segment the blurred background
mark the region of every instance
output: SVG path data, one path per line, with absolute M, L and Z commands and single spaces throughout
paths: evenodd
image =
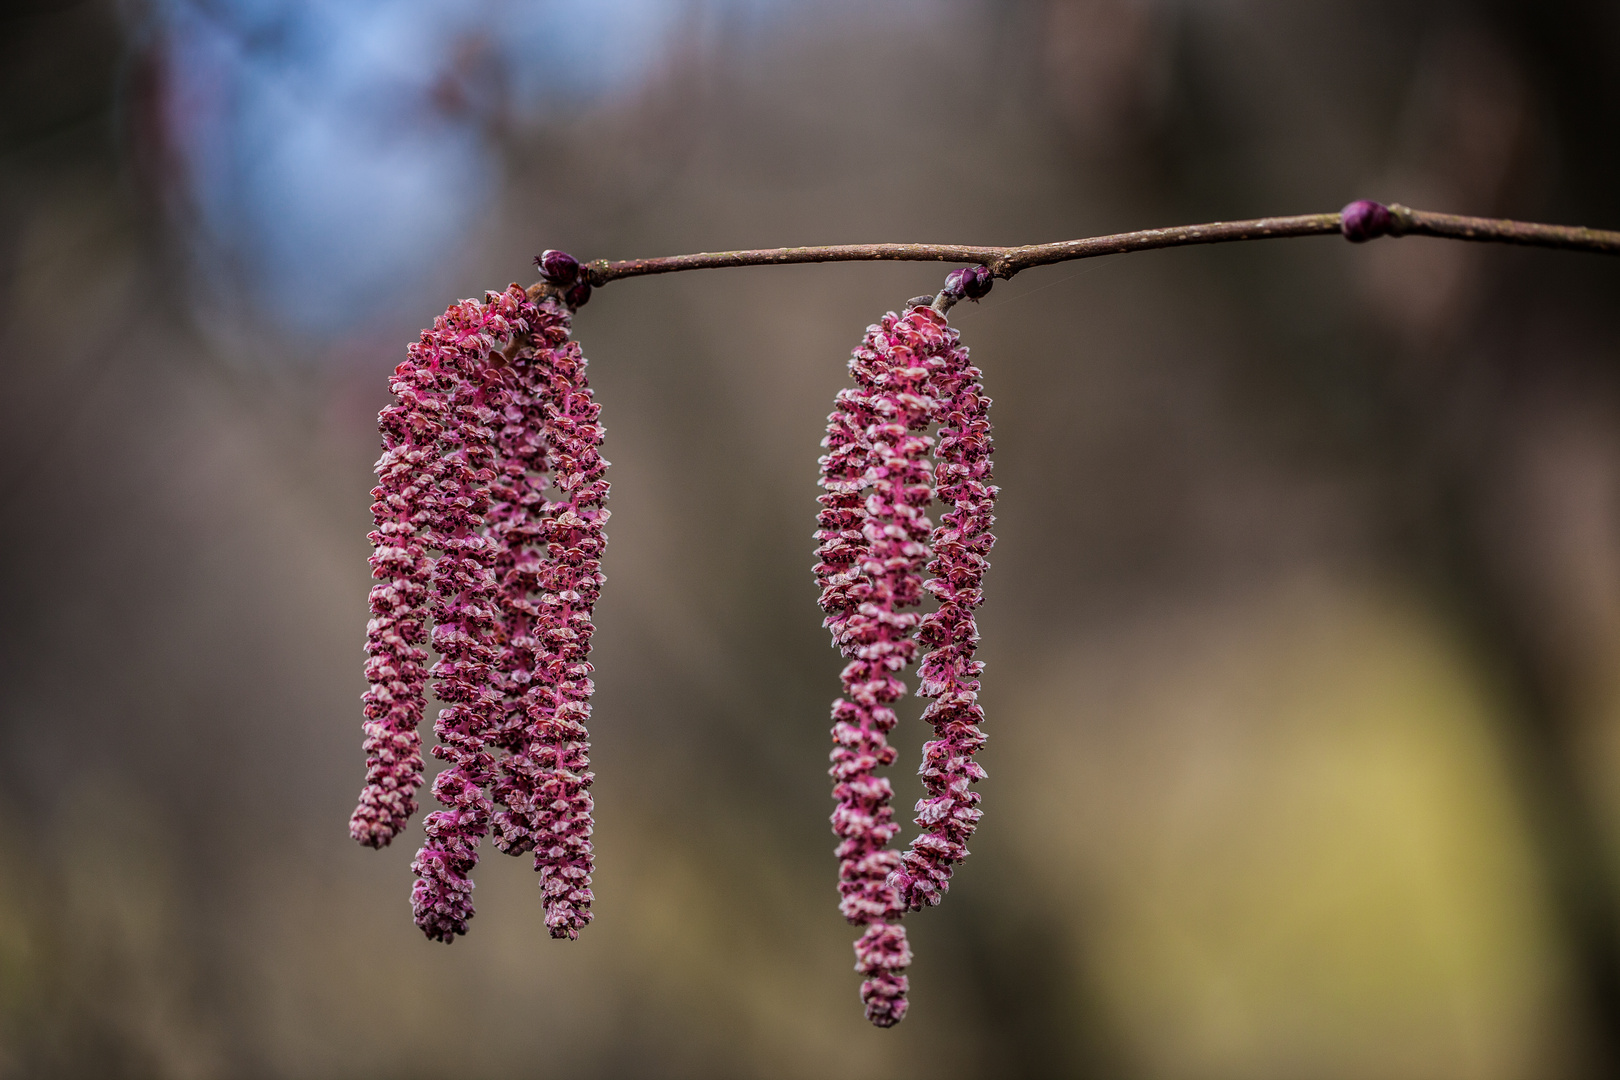
M 529 259 L 546 246 L 593 258 L 839 241 L 1023 243 L 1222 218 L 1331 210 L 1362 196 L 1457 212 L 1620 227 L 1620 9 L 1601 0 L 1456 0 L 1426 4 L 1269 0 L 596 0 L 592 3 L 424 0 L 16 0 L 0 21 L 0 1077 L 846 1077 L 1483 1078 L 1620 1076 L 1620 260 L 1412 239 L 1354 247 L 1329 237 L 1154 253 L 1034 270 L 953 313 L 996 398 L 1000 537 L 981 620 L 989 718 L 983 825 L 943 907 L 911 918 L 913 1013 L 892 1032 L 863 1021 L 828 829 L 827 708 L 839 685 L 811 578 L 817 442 L 863 326 L 943 278 L 943 265 L 858 265 L 710 271 L 611 284 L 575 319 L 607 423 L 614 512 L 596 645 L 597 919 L 576 944 L 548 940 L 529 862 L 485 853 L 471 934 L 448 948 L 421 937 L 407 907 L 417 827 L 380 855 L 352 844 L 345 825 L 363 774 L 359 737 L 374 418 L 405 344 L 451 300 L 534 278 Z M 897 805 L 909 808 L 923 729 L 913 700 L 901 729 Z

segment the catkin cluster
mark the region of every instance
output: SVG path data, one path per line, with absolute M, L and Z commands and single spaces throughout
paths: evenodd
M 592 829 L 588 733 L 592 608 L 602 583 L 607 464 L 597 453 L 603 436 L 578 345 L 570 341 L 570 309 L 555 297 L 534 301 L 518 285 L 453 305 L 412 346 L 390 382 L 396 398 L 378 417 L 384 445 L 374 496 L 372 619 L 368 627 L 365 708 L 366 783 L 349 826 L 354 839 L 380 849 L 406 826 L 424 772 L 418 732 L 428 677 L 444 706 L 436 719 L 434 755 L 448 762 L 432 784 L 442 808 L 424 819 L 426 840 L 413 861 L 412 907 L 417 924 L 429 938 L 448 942 L 464 932 L 473 913 L 471 873 L 485 835 L 507 854 L 534 853 L 552 936 L 573 938 L 591 918 Z M 426 667 L 429 640 L 440 660 Z
M 892 1026 L 906 1015 L 910 952 L 901 918 L 907 911 L 938 904 L 979 818 L 974 784 L 986 774 L 972 756 L 983 745 L 974 610 L 981 602 L 996 489 L 990 485 L 990 430 L 981 378 L 942 312 L 924 298 L 871 326 L 849 362 L 855 386 L 839 392 L 823 445 L 816 573 L 825 625 L 848 662 L 842 673 L 843 694 L 834 702 L 831 765 L 842 915 L 864 930 L 854 946 L 866 1016 L 878 1027 Z M 936 728 L 920 770 L 928 795 L 915 806 L 922 832 L 903 855 L 888 846 L 900 828 L 893 822 L 892 785 L 876 771 L 896 759 L 886 737 L 898 720 L 892 705 L 906 693 L 901 674 L 922 645 L 931 648 L 920 664 L 921 694 L 935 699 L 922 716 Z M 924 513 L 936 496 L 949 505 L 937 529 Z M 927 592 L 939 600 L 939 609 L 923 617 L 914 612 Z M 960 271 L 947 280 L 947 301 L 964 296 Z M 988 290 L 988 272 L 969 285 L 979 296 Z M 938 424 L 938 442 L 924 432 Z

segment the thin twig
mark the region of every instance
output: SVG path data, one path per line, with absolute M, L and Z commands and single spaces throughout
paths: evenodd
M 1019 246 L 989 246 L 885 243 L 745 250 L 617 261 L 599 260 L 582 265 L 584 277 L 593 287 L 626 277 L 710 268 L 853 261 L 928 261 L 987 265 L 995 277 L 1007 279 L 1030 267 L 1106 255 L 1190 245 L 1341 233 L 1341 213 L 1321 213 L 1152 229 L 1046 244 Z M 1387 208 L 1392 221 L 1389 235 L 1419 235 L 1485 242 L 1498 242 L 1620 255 L 1620 232 L 1427 212 L 1392 204 Z M 530 292 L 539 293 L 550 288 L 539 282 Z

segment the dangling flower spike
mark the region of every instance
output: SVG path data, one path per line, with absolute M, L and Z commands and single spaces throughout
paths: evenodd
M 831 821 L 839 842 L 841 911 L 852 924 L 867 927 L 856 945 L 857 970 L 868 976 L 860 991 L 870 1021 L 889 1027 L 905 1016 L 909 951 L 899 919 L 904 907 L 887 880 L 899 857 L 886 847 L 898 829 L 892 818 L 890 782 L 874 773 L 895 758 L 885 736 L 897 720 L 891 704 L 904 696 L 905 685 L 897 674 L 914 658 L 917 643 L 909 636 L 919 617 L 905 610 L 919 605 L 930 523 L 921 511 L 931 499 L 924 457 L 932 441 L 920 433 L 929 423 L 933 405 L 924 388 L 929 373 L 916 349 L 919 335 L 914 322 L 932 315 L 920 307 L 899 318 L 891 312 L 869 330 L 848 365 L 857 385 L 840 393 L 823 442 L 822 486 L 817 575 L 823 587 L 821 602 L 834 642 L 850 660 L 842 674 L 844 695 L 834 703 L 832 774 L 837 805 Z
M 546 504 L 528 533 L 539 546 L 533 557 L 516 559 L 506 595 L 513 613 L 521 614 L 526 636 L 513 635 L 513 645 L 524 654 L 511 687 L 516 699 L 509 756 L 502 764 L 503 779 L 498 787 L 512 810 L 501 819 L 497 844 L 514 855 L 533 848 L 547 907 L 546 923 L 552 936 L 574 938 L 591 917 L 592 822 L 587 721 L 590 715 L 592 610 L 604 579 L 599 563 L 605 547 L 606 462 L 597 453 L 603 436 L 578 345 L 563 339 L 517 365 L 531 401 L 544 404 L 539 427 L 560 499 Z
M 573 939 L 591 918 L 593 858 L 593 808 L 587 727 L 593 685 L 588 657 L 594 632 L 593 609 L 605 579 L 600 566 L 606 543 L 607 462 L 598 455 L 604 432 L 586 375 L 587 362 L 577 344 L 564 338 L 535 353 L 528 375 L 533 400 L 543 403 L 541 430 L 559 499 L 547 504 L 543 535 L 545 550 L 535 582 L 541 604 L 536 621 L 536 674 L 550 690 L 549 699 L 530 706 L 531 734 L 529 758 L 540 770 L 532 829 L 536 862 L 547 907 L 546 924 L 552 937 Z M 591 287 L 570 255 L 549 251 L 541 257 L 542 273 L 555 286 L 563 287 L 562 300 L 570 312 L 589 301 Z M 560 313 L 565 336 L 569 323 L 554 299 L 544 305 Z
M 429 521 L 430 544 L 443 552 L 433 565 L 433 631 L 430 639 L 442 658 L 432 669 L 438 697 L 446 703 L 434 724 L 439 743 L 433 754 L 450 762 L 434 781 L 432 794 L 446 808 L 428 815 L 423 824 L 428 838 L 411 865 L 418 878 L 411 894 L 416 924 L 431 938 L 447 942 L 465 931 L 473 912 L 469 874 L 478 859 L 478 845 L 489 830 L 491 805 L 485 790 L 493 780 L 495 747 L 490 744 L 502 720 L 503 697 L 494 680 L 498 646 L 499 601 L 494 574 L 498 544 L 484 527 L 496 465 L 495 426 L 509 399 L 509 371 L 488 362 L 496 342 L 517 332 L 506 316 L 519 317 L 521 289 L 491 295 L 485 305 L 467 301 L 452 307 L 435 325 L 435 344 L 443 365 L 460 378 L 449 399 L 441 445 L 438 497 Z
M 371 589 L 366 671 L 370 686 L 363 698 L 367 779 L 349 825 L 352 837 L 364 845 L 383 848 L 404 828 L 417 807 L 415 793 L 422 780 L 419 725 L 423 713 L 426 672 L 425 649 L 431 564 L 427 551 L 426 526 L 436 499 L 440 439 L 449 395 L 457 382 L 456 375 L 440 366 L 441 354 L 428 330 L 392 375 L 389 386 L 398 399 L 378 414 L 385 449 L 376 466 L 378 486 L 373 489 L 372 575 L 380 581 Z
M 933 724 L 937 738 L 926 743 L 920 772 L 929 797 L 916 803 L 916 823 L 924 829 L 888 881 L 911 911 L 938 904 L 947 890 L 953 865 L 969 854 L 965 845 L 980 818 L 979 795 L 969 787 L 987 775 L 972 756 L 986 741 L 978 726 L 985 716 L 977 700 L 983 663 L 974 659 L 978 635 L 972 612 L 983 602 L 982 583 L 994 537 L 990 532 L 997 489 L 991 485 L 989 399 L 983 392 L 981 372 L 969 363 L 968 352 L 940 315 L 928 389 L 936 400 L 939 440 L 935 450 L 935 495 L 951 506 L 930 538 L 933 557 L 927 568 L 932 575 L 923 588 L 939 601 L 939 608 L 921 619 L 917 640 L 933 648 L 919 663 L 919 694 L 934 699 L 921 718 Z M 962 294 L 973 300 L 989 291 L 989 271 L 980 267 L 962 273 Z M 948 279 L 943 304 L 951 302 L 952 279 Z
M 428 838 L 414 860 L 413 911 L 428 937 L 448 942 L 465 931 L 472 912 L 470 877 L 482 838 L 494 827 L 497 847 L 514 855 L 534 850 L 552 936 L 572 938 L 590 918 L 591 810 L 585 718 L 589 716 L 591 609 L 601 585 L 606 463 L 595 453 L 602 435 L 578 347 L 569 341 L 569 308 L 551 296 L 537 304 L 516 284 L 505 292 L 453 305 L 410 350 L 391 383 L 400 400 L 380 415 L 386 450 L 378 466 L 374 571 L 384 581 L 373 590 L 366 701 L 368 778 L 350 830 L 362 842 L 382 847 L 407 823 L 422 770 L 416 726 L 423 712 L 423 678 L 432 673 L 445 706 L 434 726 L 441 742 L 433 753 L 449 762 L 433 785 L 443 806 L 423 823 Z M 422 645 L 430 599 L 439 663 L 426 673 Z M 543 496 L 549 466 L 562 499 L 549 504 Z M 565 291 L 583 301 L 582 280 Z

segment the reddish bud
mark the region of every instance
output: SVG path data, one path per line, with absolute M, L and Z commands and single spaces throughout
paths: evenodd
M 576 310 L 587 303 L 592 291 L 589 283 L 582 280 L 575 283 L 564 292 L 563 299 L 568 307 Z
M 544 279 L 553 285 L 564 286 L 572 284 L 579 276 L 580 265 L 573 256 L 558 250 L 548 249 L 535 259 L 535 263 Z
M 942 292 L 954 302 L 964 299 L 978 300 L 987 295 L 993 283 L 993 277 L 987 266 L 980 265 L 975 267 L 957 269 L 947 275 Z
M 993 277 L 988 267 L 984 265 L 980 265 L 959 271 L 963 275 L 962 282 L 963 293 L 967 298 L 975 301 L 982 298 L 988 294 L 993 284 Z
M 1386 206 L 1371 200 L 1357 200 L 1345 206 L 1341 212 L 1341 231 L 1345 238 L 1354 243 L 1361 243 L 1393 232 L 1394 218 Z

